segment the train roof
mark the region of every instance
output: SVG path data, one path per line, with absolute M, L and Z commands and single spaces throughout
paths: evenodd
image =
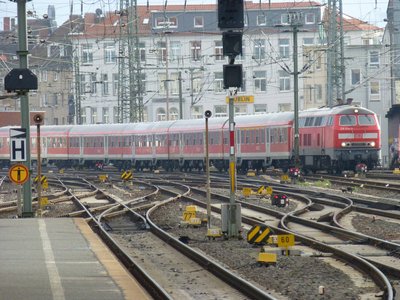
M 126 132 L 126 128 L 130 126 L 132 126 L 132 124 L 128 123 L 124 123 L 122 124 L 100 124 L 84 125 L 80 125 L 72 126 L 71 130 L 70 131 L 70 136 L 93 135 L 91 134 L 98 135 L 109 135 L 122 134 Z
M 300 117 L 310 115 L 321 115 L 342 114 L 352 114 L 356 113 L 361 114 L 375 114 L 372 110 L 354 105 L 336 105 L 338 106 L 329 107 L 313 108 L 306 110 L 300 112 L 299 115 Z

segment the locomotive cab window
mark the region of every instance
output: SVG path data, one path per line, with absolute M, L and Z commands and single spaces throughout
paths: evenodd
M 356 125 L 356 116 L 352 115 L 342 115 L 341 117 L 340 115 L 339 125 L 342 126 L 352 126 Z
M 358 121 L 359 125 L 375 125 L 375 120 L 373 116 L 371 115 L 359 115 L 358 117 Z

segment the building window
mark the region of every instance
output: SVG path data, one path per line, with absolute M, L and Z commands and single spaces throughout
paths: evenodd
M 103 107 L 102 110 L 102 118 L 104 124 L 105 122 L 105 124 L 109 123 L 109 108 L 107 107 Z
M 91 83 L 90 92 L 92 95 L 96 95 L 97 93 L 97 81 L 96 74 L 94 73 L 92 73 L 90 77 L 91 82 L 89 83 Z
M 83 64 L 89 64 L 93 63 L 93 58 L 92 45 L 90 44 L 84 44 L 86 45 L 82 45 L 82 55 L 81 60 Z
M 303 45 L 313 45 L 314 43 L 314 38 L 303 38 Z
M 173 106 L 170 110 L 169 116 L 169 120 L 178 120 L 179 116 L 178 109 L 174 107 Z
M 46 82 L 48 81 L 48 74 L 47 70 L 42 70 L 40 74 L 41 74 L 41 81 Z
M 86 111 L 86 109 L 82 109 L 81 112 L 81 123 L 83 124 L 87 124 Z
M 192 41 L 190 42 L 191 52 L 191 60 L 194 61 L 199 61 L 201 57 L 201 41 Z
M 235 111 L 235 116 L 246 115 L 247 115 L 247 105 L 234 105 Z
M 322 65 L 322 58 L 320 54 L 319 53 L 315 59 L 315 66 L 316 70 L 320 70 Z
M 242 85 L 239 89 L 238 87 L 238 92 L 245 92 L 246 90 L 246 72 L 242 72 Z
M 280 91 L 290 91 L 291 88 L 290 83 L 290 76 L 286 71 L 280 70 L 279 73 L 279 79 L 280 87 Z
M 265 104 L 254 104 L 254 113 L 257 114 L 263 114 L 267 113 L 267 105 Z
M 91 108 L 91 122 L 92 124 L 96 124 L 97 122 L 97 108 Z
M 164 28 L 177 27 L 177 18 L 175 17 L 170 17 L 164 18 L 166 17 L 157 17 L 155 20 L 155 27 L 158 28 Z
M 351 83 L 352 85 L 356 85 L 360 84 L 361 78 L 361 73 L 360 69 L 352 69 L 351 72 Z
M 215 113 L 215 117 L 226 117 L 227 115 L 227 106 L 225 105 L 215 105 L 214 108 Z
M 322 85 L 315 85 L 316 93 L 316 99 L 317 101 L 321 101 L 322 99 Z
M 282 14 L 281 17 L 281 25 L 289 25 L 289 14 L 285 13 L 286 14 Z
M 57 72 L 58 71 L 54 72 L 54 79 L 52 80 L 57 81 L 58 81 L 59 77 L 59 73 Z
M 116 58 L 115 45 L 114 43 L 106 43 L 104 46 L 104 62 L 107 63 L 114 63 L 116 62 Z
M 305 24 L 315 24 L 315 14 L 313 13 L 307 13 L 305 16 Z
M 215 72 L 214 75 L 214 92 L 223 92 L 223 72 Z
M 141 62 L 145 62 L 146 60 L 146 46 L 144 42 L 140 42 L 142 43 L 139 43 L 139 52 L 140 60 Z
M 370 100 L 373 101 L 379 101 L 380 99 L 380 82 L 375 80 L 371 80 L 370 83 Z
M 379 51 L 370 51 L 369 54 L 369 61 L 370 67 L 379 67 Z
M 192 106 L 192 112 L 191 112 L 193 120 L 194 119 L 202 119 L 203 117 L 203 107 L 201 106 Z
M 179 93 L 179 79 L 178 81 L 179 74 L 177 73 L 171 73 L 169 77 L 169 90 L 171 94 L 173 94 L 178 95 Z
M 170 44 L 170 53 L 168 53 L 169 57 L 170 60 L 175 61 L 179 61 L 181 57 L 181 48 L 182 50 L 181 42 L 179 41 L 171 41 Z
M 280 58 L 289 58 L 289 39 L 279 39 L 279 52 Z
M 140 83 L 139 90 L 141 93 L 146 94 L 147 92 L 147 84 L 146 75 L 145 73 L 141 73 L 140 76 Z
M 114 106 L 113 109 L 113 123 L 115 123 L 119 122 L 119 117 L 118 119 L 119 111 L 117 106 Z
M 167 57 L 167 53 L 166 42 L 159 42 L 157 43 L 158 53 L 158 62 L 166 62 Z
M 80 74 L 79 86 L 80 91 L 79 91 L 82 96 L 86 91 L 86 78 L 85 74 Z
M 266 71 L 255 71 L 254 74 L 253 79 L 254 77 L 254 82 L 255 92 L 264 92 L 267 90 L 267 86 Z
M 218 61 L 224 60 L 223 52 L 223 48 L 222 41 L 215 41 L 215 46 L 214 50 L 215 60 Z
M 104 74 L 100 75 L 102 76 L 102 94 L 105 95 L 109 95 L 109 87 L 108 78 L 108 74 Z
M 158 108 L 156 112 L 156 115 L 157 121 L 165 121 L 166 119 L 166 112 L 164 108 Z
M 266 16 L 264 15 L 258 15 L 257 18 L 257 25 L 260 26 L 266 25 Z
M 119 76 L 118 73 L 114 73 L 112 74 L 113 82 L 113 94 L 114 96 L 118 94 L 119 79 L 118 81 Z
M 41 94 L 41 107 L 47 107 L 48 105 L 48 94 Z
M 258 60 L 262 60 L 265 59 L 265 40 L 263 39 L 258 39 L 254 40 L 254 51 L 253 53 L 254 59 Z
M 291 111 L 291 104 L 289 103 L 280 103 L 282 104 L 278 104 L 278 111 L 282 112 L 287 111 Z
M 204 25 L 204 21 L 203 16 L 195 16 L 194 19 L 194 27 L 197 28 L 202 28 Z

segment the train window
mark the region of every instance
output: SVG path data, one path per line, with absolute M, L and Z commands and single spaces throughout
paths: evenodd
M 265 133 L 264 129 L 260 129 L 259 131 L 259 135 L 261 138 L 260 139 L 262 144 L 265 143 L 265 134 L 263 133 Z
M 305 124 L 306 118 L 302 117 L 304 118 L 299 118 L 299 128 L 301 128 L 305 126 Z
M 349 126 L 356 125 L 356 117 L 353 115 L 342 115 L 341 117 L 340 115 L 339 125 L 342 126 Z
M 321 126 L 322 122 L 322 117 L 316 117 L 315 119 L 314 126 Z
M 260 143 L 260 136 L 259 138 L 260 133 L 257 129 L 255 132 L 255 143 L 258 144 Z
M 358 121 L 359 125 L 375 125 L 375 120 L 373 115 L 359 115 L 358 117 Z
M 229 139 L 228 140 L 229 134 L 229 133 L 230 132 L 227 131 L 223 132 L 223 143 L 224 145 L 228 145 Z
M 305 123 L 305 127 L 313 126 L 314 121 L 314 117 L 307 117 Z

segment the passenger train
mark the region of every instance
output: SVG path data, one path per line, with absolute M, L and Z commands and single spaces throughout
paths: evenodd
M 60 167 L 92 166 L 111 163 L 121 169 L 155 169 L 161 167 L 167 170 L 179 169 L 186 171 L 205 168 L 205 119 L 200 119 L 139 123 L 45 126 L 41 126 L 41 156 L 43 164 L 54 164 Z M 381 141 L 380 136 L 380 128 L 376 114 L 370 110 L 352 105 L 341 105 L 330 108 L 326 107 L 299 112 L 299 154 L 303 170 L 310 171 L 326 170 L 337 172 L 347 169 L 354 169 L 357 163 L 365 163 L 370 169 L 378 164 Z M 287 169 L 294 164 L 293 138 L 294 128 L 294 112 L 279 112 L 259 115 L 236 116 L 235 120 L 236 164 L 238 171 L 245 172 L 249 169 L 264 170 L 269 167 Z M 209 135 L 209 163 L 221 171 L 227 170 L 229 163 L 229 126 L 227 117 L 212 117 L 208 119 Z M 0 164 L 6 166 L 10 164 L 9 127 L 1 127 L 0 132 Z M 36 127 L 31 127 L 31 155 L 33 163 L 37 158 Z

